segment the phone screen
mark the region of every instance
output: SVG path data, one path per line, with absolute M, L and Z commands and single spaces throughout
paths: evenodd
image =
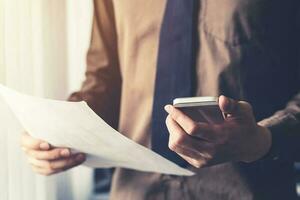
M 179 98 L 175 99 L 173 105 L 177 108 L 179 109 L 195 121 L 200 122 L 204 122 L 214 124 L 219 124 L 223 122 L 224 118 L 222 113 L 219 107 L 216 97 L 193 97 L 189 98 Z
M 223 114 L 222 113 L 218 105 L 209 105 L 205 106 L 200 106 L 182 107 L 178 107 L 178 108 L 192 119 L 195 121 L 200 122 L 205 122 L 213 124 L 219 124 L 223 122 L 224 120 Z

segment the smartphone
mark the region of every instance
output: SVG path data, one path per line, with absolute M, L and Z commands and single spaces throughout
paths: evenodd
M 219 108 L 218 99 L 217 97 L 190 97 L 186 98 L 177 98 L 173 100 L 173 106 L 177 108 L 187 115 L 192 119 L 195 121 L 200 122 L 204 122 L 214 124 L 219 124 L 223 122 L 224 118 L 223 114 Z

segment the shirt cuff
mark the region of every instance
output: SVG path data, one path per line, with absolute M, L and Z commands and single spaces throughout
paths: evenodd
M 287 162 L 294 161 L 296 159 L 299 148 L 297 142 L 300 138 L 299 128 L 295 119 L 293 115 L 287 114 L 282 112 L 260 122 L 259 121 L 259 125 L 263 126 L 269 129 L 271 133 L 272 137 L 272 144 L 268 153 L 264 157 L 259 160 L 263 161 L 289 161 Z

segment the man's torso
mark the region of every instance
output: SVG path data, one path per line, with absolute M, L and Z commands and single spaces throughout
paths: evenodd
M 296 93 L 299 82 L 297 71 L 298 67 L 296 39 L 296 21 L 295 16 L 299 9 L 297 1 L 288 0 L 284 2 L 277 0 L 217 0 L 200 0 L 200 7 L 198 28 L 200 45 L 196 69 L 197 73 L 197 96 L 216 96 L 224 94 L 234 98 L 248 100 L 253 106 L 258 121 L 269 116 L 275 111 L 281 109 L 288 100 Z M 189 178 L 176 177 L 147 173 L 137 172 L 124 169 L 117 169 L 114 178 L 111 199 L 202 199 L 206 200 L 229 199 L 269 199 L 273 196 L 278 197 L 283 194 L 289 194 L 294 197 L 292 181 L 292 164 L 280 163 L 257 163 L 248 165 L 227 163 L 222 165 L 199 170 L 197 176 Z M 122 92 L 119 131 L 130 138 L 146 146 L 151 146 L 150 136 L 151 132 L 150 124 L 151 119 L 160 28 L 165 8 L 166 0 L 159 0 L 145 1 L 137 0 L 125 1 L 113 0 L 114 13 L 116 21 L 116 28 L 118 39 L 118 50 L 122 79 Z M 277 190 L 273 191 L 274 195 L 269 196 L 272 183 Z M 279 179 L 283 183 L 278 183 Z

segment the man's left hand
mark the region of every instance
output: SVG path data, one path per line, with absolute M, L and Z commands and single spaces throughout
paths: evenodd
M 268 129 L 257 124 L 250 104 L 243 101 L 237 101 L 220 95 L 219 100 L 219 106 L 225 117 L 224 122 L 220 124 L 211 124 L 193 121 L 193 120 L 182 112 L 171 105 L 167 105 L 165 109 L 169 114 L 166 120 L 166 123 L 170 134 L 169 143 L 169 148 L 178 154 L 193 166 L 199 168 L 204 166 L 208 166 L 231 161 L 238 161 L 251 162 L 257 160 L 265 155 L 269 151 L 271 144 L 271 134 Z

